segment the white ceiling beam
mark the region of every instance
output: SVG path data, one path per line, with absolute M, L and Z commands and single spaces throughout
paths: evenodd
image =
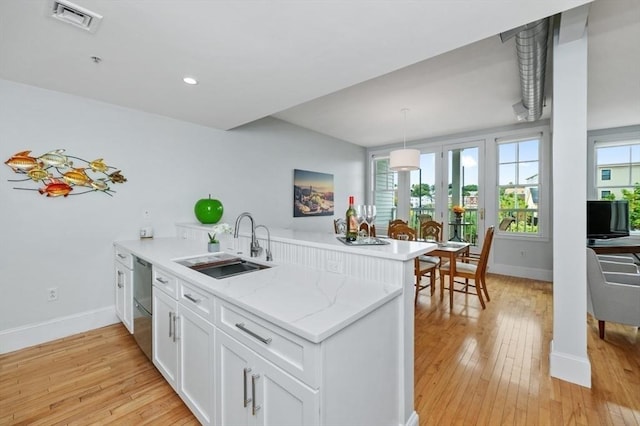
M 570 42 L 581 39 L 586 31 L 588 18 L 589 15 L 590 3 L 562 12 L 561 17 L 558 42 L 560 44 L 570 43 Z

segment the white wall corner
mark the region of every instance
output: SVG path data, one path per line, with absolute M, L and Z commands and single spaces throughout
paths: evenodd
M 73 335 L 120 322 L 115 312 L 115 306 L 114 305 L 103 308 L 80 313 L 47 321 L 6 330 L 0 331 L 0 355 L 32 346 Z
M 579 385 L 584 387 L 591 388 L 591 366 L 588 357 L 578 357 L 574 355 L 555 351 L 553 341 L 551 341 L 550 362 L 550 376 Z

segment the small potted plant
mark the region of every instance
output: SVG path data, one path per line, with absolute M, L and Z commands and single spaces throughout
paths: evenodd
M 212 227 L 212 232 L 208 233 L 209 240 L 208 243 L 208 252 L 220 252 L 220 241 L 215 237 L 221 233 L 231 233 L 231 226 L 225 223 L 221 223 L 216 225 Z
M 455 216 L 456 222 L 461 222 L 462 216 L 465 211 L 465 208 L 459 205 L 454 205 L 452 208 L 452 210 Z

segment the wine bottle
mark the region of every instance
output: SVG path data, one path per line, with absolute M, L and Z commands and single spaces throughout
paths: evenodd
M 349 196 L 349 206 L 346 212 L 346 230 L 345 235 L 346 237 L 346 241 L 356 241 L 358 233 L 358 224 L 356 212 L 354 208 L 354 196 Z

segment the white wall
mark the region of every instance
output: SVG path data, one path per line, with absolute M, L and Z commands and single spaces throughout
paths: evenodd
M 209 194 L 221 200 L 225 208 L 222 220 L 233 225 L 236 215 L 244 210 L 252 212 L 257 222 L 269 226 L 332 231 L 334 217 L 292 218 L 293 168 L 334 174 L 337 216 L 341 216 L 350 193 L 362 200 L 363 193 L 365 150 L 361 147 L 303 129 L 276 119 L 264 119 L 232 131 L 222 131 L 60 93 L 0 80 L 0 157 L 5 161 L 19 151 L 30 150 L 36 156 L 61 147 L 69 154 L 89 160 L 103 158 L 107 164 L 120 168 L 128 181 L 111 187 L 117 192 L 111 197 L 101 192 L 49 199 L 34 191 L 14 191 L 13 187 L 36 188 L 35 182 L 7 182 L 20 177 L 4 164 L 0 169 L 0 229 L 2 237 L 0 268 L 2 295 L 0 299 L 0 337 L 18 328 L 88 312 L 99 312 L 113 316 L 114 294 L 112 241 L 137 238 L 144 211 L 148 210 L 156 236 L 175 236 L 175 223 L 196 221 L 193 211 L 195 202 Z M 48 287 L 59 287 L 58 302 L 47 302 Z

